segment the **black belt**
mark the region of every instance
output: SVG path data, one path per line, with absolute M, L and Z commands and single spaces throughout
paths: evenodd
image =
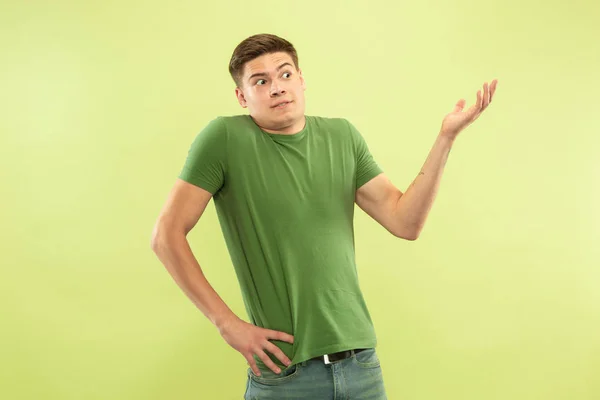
M 355 354 L 367 349 L 353 349 L 349 350 L 318 356 L 311 359 L 312 360 L 318 360 L 322 361 L 326 364 L 330 364 L 330 363 L 348 358 Z

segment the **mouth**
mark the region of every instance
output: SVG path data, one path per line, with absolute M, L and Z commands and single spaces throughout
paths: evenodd
M 291 102 L 285 102 L 271 108 L 280 109 L 284 108 L 288 105 L 294 101 L 289 101 Z

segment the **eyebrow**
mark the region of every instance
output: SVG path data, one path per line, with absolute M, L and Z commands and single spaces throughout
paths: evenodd
M 260 76 L 268 76 L 268 74 L 264 72 L 259 72 L 261 73 L 255 73 L 251 75 L 248 79 L 249 82 L 253 77 Z M 291 66 L 293 65 L 288 62 L 286 62 L 282 64 L 276 69 L 279 70 L 283 68 L 283 67 L 287 65 Z

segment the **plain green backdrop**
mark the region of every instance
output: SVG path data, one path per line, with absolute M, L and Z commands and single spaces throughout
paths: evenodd
M 177 287 L 149 246 L 153 224 L 183 164 L 193 137 L 215 116 L 248 113 L 238 105 L 227 66 L 235 45 L 255 33 L 274 33 L 295 44 L 306 81 L 307 115 L 348 118 L 361 131 L 379 164 L 400 190 L 406 190 L 423 165 L 444 117 L 462 97 L 470 107 L 485 81 L 500 80 L 493 103 L 476 122 L 461 133 L 451 152 L 437 198 L 420 238 L 415 243 L 395 238 L 357 207 L 355 225 L 359 279 L 379 336 L 378 350 L 389 398 L 417 400 L 591 400 L 600 398 L 600 192 L 599 7 L 596 1 L 390 1 L 218 2 L 186 1 L 19 2 L 3 0 L 0 13 L 0 106 L 2 202 L 0 301 L 0 399 L 97 400 L 242 399 L 246 386 L 246 360 L 220 337 L 217 330 Z M 210 283 L 237 315 L 247 321 L 239 289 L 212 202 L 188 239 Z

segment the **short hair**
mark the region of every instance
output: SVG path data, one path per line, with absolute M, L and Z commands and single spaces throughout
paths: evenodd
M 257 34 L 244 39 L 235 49 L 229 63 L 229 71 L 237 87 L 240 88 L 244 85 L 242 81 L 243 77 L 245 64 L 250 61 L 263 55 L 278 52 L 286 52 L 292 59 L 296 68 L 299 69 L 298 56 L 295 48 L 290 42 L 282 38 L 272 34 Z

